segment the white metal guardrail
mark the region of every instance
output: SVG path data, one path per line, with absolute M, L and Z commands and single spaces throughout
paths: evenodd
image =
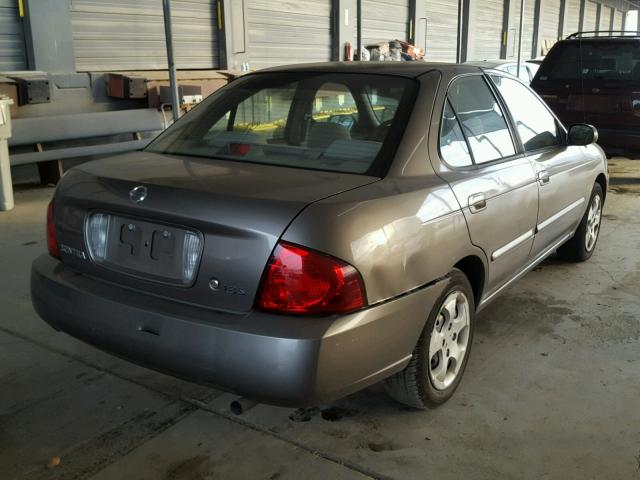
M 11 172 L 10 166 L 8 146 L 8 140 L 11 136 L 11 124 L 10 111 L 9 107 L 13 104 L 13 100 L 4 96 L 0 96 L 0 211 L 6 211 L 11 210 L 14 206 Z

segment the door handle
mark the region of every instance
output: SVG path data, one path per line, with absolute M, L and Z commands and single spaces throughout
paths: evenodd
M 471 195 L 468 199 L 468 205 L 471 213 L 477 213 L 481 211 L 486 209 L 487 205 L 486 199 L 484 193 L 476 193 L 478 194 Z
M 550 176 L 549 172 L 543 170 L 538 173 L 538 181 L 541 186 L 547 185 L 550 181 Z

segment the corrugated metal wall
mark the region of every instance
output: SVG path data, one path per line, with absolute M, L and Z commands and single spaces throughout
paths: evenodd
M 331 0 L 245 0 L 247 12 L 247 52 L 249 56 L 251 68 L 261 68 L 292 63 L 329 61 L 331 57 Z
M 613 29 L 619 31 L 623 30 L 623 17 L 627 14 L 624 12 L 620 12 L 622 11 L 615 10 L 614 13 L 614 18 Z
M 597 24 L 596 26 L 597 18 L 597 4 L 591 1 L 587 0 L 585 3 L 584 19 L 582 31 L 593 31 L 597 30 Z
M 502 39 L 502 31 L 504 12 L 504 0 L 471 0 L 470 11 L 469 40 L 467 48 L 467 60 L 492 60 L 500 58 Z
M 69 0 L 77 71 L 166 69 L 166 55 L 161 0 Z M 246 52 L 252 69 L 290 63 L 331 60 L 332 0 L 226 0 L 240 5 L 245 28 L 242 52 Z M 182 69 L 219 68 L 219 54 L 216 0 L 172 0 L 174 35 L 177 66 Z M 467 52 L 468 61 L 500 58 L 503 31 L 504 0 L 471 0 Z M 439 61 L 455 61 L 457 36 L 457 0 L 424 0 L 425 11 L 415 15 L 428 17 L 426 35 L 427 59 Z M 365 44 L 394 39 L 407 39 L 409 27 L 409 0 L 363 0 L 363 40 Z M 21 20 L 18 16 L 17 0 L 0 0 L 0 70 L 26 69 L 25 43 Z M 557 39 L 561 0 L 542 0 L 539 46 L 540 51 Z M 603 6 L 600 25 L 596 26 L 597 5 L 594 1 L 586 0 L 583 30 L 609 29 L 613 17 L 615 30 L 621 28 L 625 13 Z M 507 58 L 516 58 L 520 1 L 511 0 L 510 17 L 507 41 Z M 524 18 L 523 53 L 525 58 L 540 52 L 532 52 L 535 0 L 527 0 Z M 567 35 L 579 29 L 580 0 L 567 0 L 564 31 Z M 351 26 L 355 24 L 355 12 L 351 13 Z
M 540 48 L 544 54 L 558 39 L 561 9 L 561 0 L 543 0 L 541 10 L 540 41 Z
M 426 0 L 426 11 L 424 15 L 427 19 L 427 26 L 426 59 L 430 61 L 439 61 L 456 62 L 458 30 L 458 0 Z
M 22 19 L 19 16 L 17 0 L 0 0 L 0 71 L 13 71 L 26 69 L 27 65 Z
M 528 59 L 532 57 L 535 13 L 535 1 L 531 0 L 526 0 L 525 4 L 523 20 L 522 51 L 522 59 Z M 517 0 L 512 0 L 511 9 L 507 54 L 507 58 L 517 58 L 519 37 L 519 28 L 521 3 Z
M 397 39 L 405 41 L 408 39 L 409 13 L 409 4 L 408 0 L 362 0 L 362 31 L 363 43 L 365 46 L 372 43 Z
M 564 35 L 565 37 L 571 34 L 579 31 L 580 21 L 580 8 L 581 0 L 567 0 L 567 7 L 565 15 L 565 22 Z
M 78 71 L 141 70 L 166 69 L 167 65 L 162 4 L 160 0 L 138 0 L 134 2 L 126 0 L 70 0 L 76 65 Z M 171 5 L 175 55 L 177 69 L 206 69 L 219 67 L 219 50 L 217 32 L 216 0 L 172 0 Z
M 612 8 L 602 5 L 599 26 L 599 31 L 606 31 L 611 30 Z

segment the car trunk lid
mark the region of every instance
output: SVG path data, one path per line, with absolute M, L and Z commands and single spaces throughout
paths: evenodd
M 263 270 L 276 243 L 289 224 L 305 206 L 333 195 L 377 181 L 375 177 L 166 155 L 144 152 L 138 152 L 104 160 L 88 163 L 70 171 L 62 180 L 56 194 L 56 226 L 64 260 L 82 272 L 128 287 L 181 301 L 237 313 L 248 312 L 252 307 Z M 102 215 L 109 220 L 107 259 L 101 263 L 89 251 L 87 221 L 93 215 Z M 187 244 L 195 236 L 201 240 L 194 279 L 180 278 Z M 146 189 L 146 197 L 142 200 L 132 192 L 137 186 Z

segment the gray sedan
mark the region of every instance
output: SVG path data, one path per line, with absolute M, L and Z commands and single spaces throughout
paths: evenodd
M 506 72 L 519 78 L 528 85 L 531 83 L 536 74 L 539 69 L 539 64 L 534 60 L 521 61 L 519 69 L 517 62 L 505 60 L 486 60 L 482 61 L 471 61 L 466 63 L 466 64 L 480 67 L 484 69 L 492 69 L 504 72 Z
M 32 300 L 37 311 L 49 325 L 123 358 L 180 377 L 215 386 L 267 403 L 300 406 L 332 401 L 382 380 L 392 397 L 415 408 L 434 407 L 450 398 L 460 382 L 471 351 L 476 314 L 513 282 L 555 251 L 568 261 L 588 260 L 596 245 L 608 181 L 606 160 L 593 127 L 581 124 L 566 130 L 534 92 L 508 74 L 468 66 L 416 63 L 321 64 L 279 68 L 246 75 L 217 92 L 158 137 L 146 150 L 84 164 L 69 171 L 62 179 L 49 206 L 47 228 L 49 253 L 36 259 L 32 268 Z

